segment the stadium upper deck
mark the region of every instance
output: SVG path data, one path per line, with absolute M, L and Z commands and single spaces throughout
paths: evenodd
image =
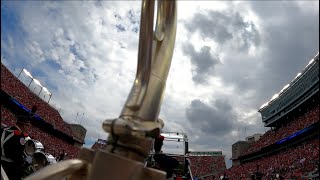
M 227 173 L 228 177 L 232 179 L 239 178 L 250 178 L 256 171 L 262 173 L 263 178 L 272 179 L 277 174 L 287 179 L 295 179 L 303 177 L 319 177 L 319 172 L 317 168 L 319 164 L 318 158 L 319 156 L 319 104 L 318 100 L 319 96 L 319 54 L 317 54 L 297 77 L 287 85 L 267 103 L 262 106 L 259 110 L 262 116 L 262 120 L 266 126 L 274 127 L 268 131 L 257 141 L 251 144 L 249 148 L 236 159 L 240 164 L 219 174 Z
M 289 84 L 285 85 L 281 91 L 273 96 L 270 101 L 262 105 L 259 111 L 262 117 L 262 121 L 264 122 L 266 127 L 270 127 L 274 126 L 275 122 L 284 117 L 293 110 L 299 106 L 313 96 L 319 91 L 319 52 L 309 63 L 303 70 L 303 71 L 296 76 Z

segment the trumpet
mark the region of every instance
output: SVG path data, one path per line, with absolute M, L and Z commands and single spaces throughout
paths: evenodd
M 163 121 L 158 118 L 167 79 L 173 54 L 176 36 L 177 20 L 177 4 L 175 0 L 158 0 L 156 26 L 155 31 L 153 31 L 154 20 L 155 0 L 142 0 L 139 40 L 137 70 L 134 82 L 125 104 L 118 118 L 105 120 L 102 125 L 102 128 L 109 133 L 108 142 L 105 150 L 100 150 L 94 151 L 85 147 L 81 149 L 77 158 L 60 162 L 46 167 L 29 176 L 24 180 L 30 180 L 61 179 L 67 177 L 68 180 L 97 180 L 101 179 L 124 180 L 133 179 L 131 180 L 145 179 L 164 180 L 166 176 L 166 172 L 150 168 L 144 166 L 143 162 L 149 155 L 153 142 L 153 138 L 159 135 L 164 125 Z
M 173 1 L 164 1 L 158 1 L 158 9 L 155 33 L 153 31 L 153 16 L 149 15 L 154 13 L 154 1 L 143 1 L 142 6 L 141 23 L 140 30 L 138 56 L 138 63 L 136 76 L 132 88 L 120 115 L 119 118 L 112 120 L 106 120 L 103 124 L 104 130 L 112 134 L 109 137 L 108 142 L 114 142 L 109 146 L 107 146 L 107 150 L 116 153 L 134 160 L 143 161 L 149 154 L 151 142 L 146 139 L 142 140 L 140 139 L 148 136 L 152 137 L 160 132 L 154 132 L 154 130 L 162 128 L 162 123 L 158 119 L 161 103 L 170 66 L 174 48 L 176 32 L 176 3 Z M 131 127 L 125 130 L 124 126 Z M 127 149 L 133 149 L 128 152 Z

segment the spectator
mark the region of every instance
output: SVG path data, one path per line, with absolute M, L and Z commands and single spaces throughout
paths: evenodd
M 153 157 L 155 161 L 159 166 L 161 170 L 166 171 L 167 175 L 166 174 L 166 178 L 172 178 L 173 174 L 173 170 L 177 167 L 178 167 L 179 163 L 176 159 L 168 156 L 162 153 L 161 154 L 161 150 L 163 143 L 164 137 L 162 136 L 157 137 L 159 138 L 155 138 L 154 147 L 155 153 Z

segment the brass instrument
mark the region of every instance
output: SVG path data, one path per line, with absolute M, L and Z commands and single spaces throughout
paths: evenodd
M 25 180 L 34 180 L 61 179 L 65 177 L 72 180 L 89 180 L 110 179 L 114 180 L 143 179 L 150 179 L 159 180 L 165 179 L 166 173 L 162 171 L 150 168 L 144 167 L 143 161 L 147 158 L 151 149 L 154 137 L 158 135 L 163 127 L 163 121 L 158 118 L 160 108 L 173 53 L 176 35 L 177 17 L 177 6 L 175 0 L 159 0 L 158 3 L 156 28 L 154 33 L 153 30 L 154 8 L 155 4 L 155 0 L 143 0 L 142 2 L 138 56 L 138 63 L 136 76 L 132 88 L 125 104 L 119 117 L 115 119 L 105 120 L 102 126 L 105 131 L 110 133 L 108 140 L 109 143 L 104 151 L 100 150 L 95 151 L 85 148 L 81 149 L 77 159 L 66 160 L 46 167 L 27 177 Z

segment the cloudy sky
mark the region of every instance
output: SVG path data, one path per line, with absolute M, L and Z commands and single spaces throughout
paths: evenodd
M 212 1 L 199 2 L 185 1 L 178 1 L 178 19 L 176 44 L 160 116 L 165 122 L 165 130 L 185 132 L 189 138 L 191 150 L 222 150 L 228 160 L 231 155 L 231 144 L 252 134 L 265 132 L 260 115 L 257 111 L 262 104 L 267 101 L 295 77 L 317 53 L 319 48 L 319 1 L 262 1 L 242 1 L 238 2 Z M 118 116 L 132 85 L 136 69 L 141 1 L 92 1 L 88 2 L 72 1 L 57 2 L 51 1 L 1 1 L 1 61 L 17 76 L 24 67 L 53 94 L 50 104 L 58 108 L 65 121 L 80 123 L 87 129 L 86 146 L 91 146 L 97 138 L 105 139 L 107 135 L 101 128 L 101 123 L 108 118 L 114 118 Z M 41 89 L 33 83 L 30 88 L 37 93 Z M 22 74 L 20 78 L 26 85 L 30 81 Z M 40 97 L 46 99 L 45 94 L 41 92 Z M 230 167 L 230 161 L 226 162 Z

